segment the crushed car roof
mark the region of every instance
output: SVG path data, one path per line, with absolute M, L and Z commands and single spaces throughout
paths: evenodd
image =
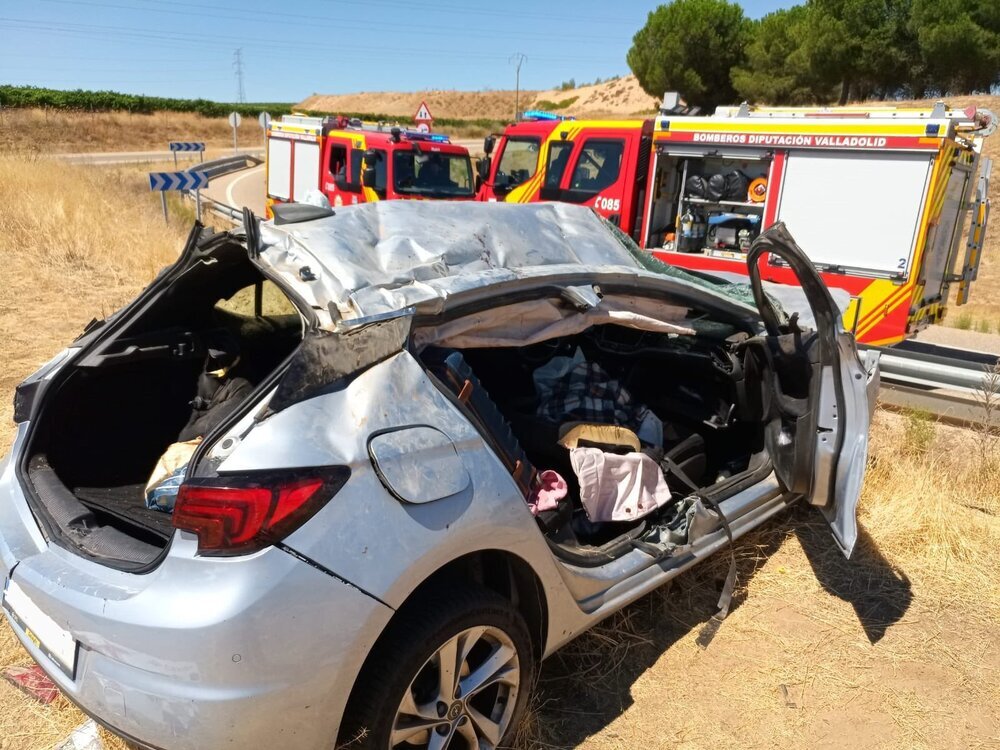
M 610 273 L 661 277 L 665 274 L 702 289 L 683 272 L 665 266 L 655 272 L 639 257 L 640 251 L 587 207 L 553 203 L 525 204 L 413 201 L 383 201 L 334 209 L 333 215 L 308 221 L 281 224 L 261 223 L 258 249 L 261 262 L 279 272 L 315 309 L 328 310 L 333 318 L 352 319 L 382 315 L 434 301 L 444 302 L 450 295 L 507 281 L 548 276 Z M 738 300 L 713 292 L 731 304 Z

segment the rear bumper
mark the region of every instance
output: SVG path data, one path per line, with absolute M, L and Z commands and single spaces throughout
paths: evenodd
M 35 605 L 78 642 L 75 675 L 69 676 L 4 612 L 20 642 L 70 699 L 103 724 L 145 746 L 167 750 L 198 750 L 226 746 L 318 749 L 333 747 L 346 701 L 365 657 L 393 611 L 363 593 L 275 548 L 237 559 L 196 558 L 194 537 L 177 534 L 164 561 L 156 570 L 144 575 L 128 574 L 95 564 L 43 541 L 9 465 L 0 468 L 0 574 L 16 583 Z

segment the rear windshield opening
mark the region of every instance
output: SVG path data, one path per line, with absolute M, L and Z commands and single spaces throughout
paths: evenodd
M 288 297 L 250 262 L 243 247 L 231 242 L 196 263 L 132 316 L 79 356 L 47 391 L 34 425 L 29 449 L 28 478 L 50 521 L 54 537 L 96 558 L 116 559 L 135 566 L 155 559 L 173 534 L 171 514 L 154 506 L 148 483 L 171 468 L 184 470 L 195 448 L 223 421 L 252 402 L 256 388 L 297 348 L 303 336 L 303 319 Z

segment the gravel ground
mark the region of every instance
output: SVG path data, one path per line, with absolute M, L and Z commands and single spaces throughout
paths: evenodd
M 969 350 L 993 353 L 1000 356 L 1000 334 L 986 334 L 971 330 L 965 330 L 944 326 L 931 326 L 918 334 L 916 338 L 919 341 L 948 346 Z

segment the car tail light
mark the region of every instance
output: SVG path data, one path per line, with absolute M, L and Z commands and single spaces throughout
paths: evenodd
M 350 475 L 348 467 L 333 467 L 319 470 L 302 469 L 291 472 L 248 474 L 210 478 L 193 478 L 183 483 L 179 489 L 173 514 L 173 527 L 195 533 L 198 537 L 198 554 L 214 556 L 230 556 L 254 552 L 281 541 L 316 513 L 343 487 Z

